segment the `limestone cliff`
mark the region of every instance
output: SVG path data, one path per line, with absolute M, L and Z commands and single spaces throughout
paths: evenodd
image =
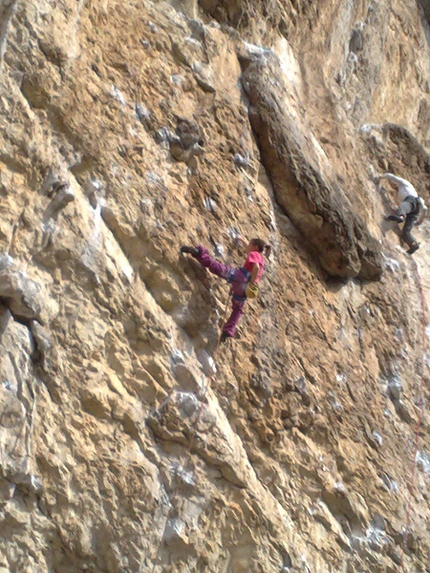
M 428 573 L 430 560 L 430 445 L 428 412 L 429 356 L 430 222 L 415 231 L 422 246 L 412 259 L 405 252 L 395 224 L 383 220 L 397 199 L 389 186 L 378 182 L 378 175 L 389 170 L 411 181 L 427 202 L 430 189 L 430 33 L 428 1 L 422 0 L 189 0 L 165 2 L 106 0 L 0 0 L 0 573 L 170 573 L 398 573 Z M 249 301 L 236 338 L 216 349 L 228 297 L 228 287 L 178 251 L 181 244 L 202 244 L 227 263 L 242 264 L 237 234 L 262 237 L 272 245 L 258 300 Z

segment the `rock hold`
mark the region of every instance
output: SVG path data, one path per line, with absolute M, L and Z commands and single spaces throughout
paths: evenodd
M 150 128 L 152 122 L 151 113 L 146 107 L 139 103 L 137 103 L 135 107 L 135 111 L 137 119 L 146 127 Z
M 43 286 L 39 283 L 29 278 L 12 262 L 10 258 L 3 257 L 0 261 L 0 299 L 2 299 L 13 315 L 21 319 L 36 319 L 43 323 L 47 323 L 58 311 L 57 304 L 48 297 Z
M 175 160 L 189 164 L 193 158 L 200 156 L 204 152 L 203 145 L 204 145 L 200 128 L 196 122 L 185 120 L 179 120 L 177 126 L 175 135 L 170 135 L 169 139 L 170 145 L 170 151 Z
M 69 184 L 62 182 L 56 185 L 54 190 L 55 194 L 53 198 L 46 209 L 43 219 L 46 224 L 50 219 L 56 219 L 60 211 L 66 207 L 69 203 L 75 200 L 75 196 Z
M 210 67 L 199 62 L 197 62 L 192 64 L 193 74 L 198 84 L 202 89 L 204 91 L 208 93 L 216 93 L 215 82 L 215 76 L 213 71 Z

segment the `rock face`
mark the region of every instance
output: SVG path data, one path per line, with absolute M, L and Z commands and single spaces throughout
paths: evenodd
M 319 158 L 318 143 L 307 136 L 311 131 L 310 125 L 302 124 L 288 112 L 287 88 L 282 79 L 282 70 L 279 60 L 270 53 L 258 55 L 255 61 L 247 65 L 242 78 L 243 84 L 250 101 L 249 109 L 250 121 L 258 139 L 262 161 L 270 177 L 277 202 L 314 248 L 323 267 L 332 275 L 342 277 L 378 278 L 383 267 L 377 241 L 370 236 L 361 218 L 351 207 L 342 189 L 334 182 L 330 182 L 328 174 L 333 167 L 323 158 Z
M 0 10 L 0 573 L 145 572 L 281 573 L 427 572 L 430 561 L 429 522 L 430 447 L 428 401 L 429 221 L 415 231 L 421 246 L 413 258 L 406 255 L 395 224 L 384 220 L 397 197 L 377 176 L 388 171 L 410 180 L 427 202 L 430 189 L 430 60 L 428 6 L 423 0 L 304 1 L 180 0 L 161 2 L 2 0 Z M 239 237 L 261 237 L 272 245 L 258 299 L 248 302 L 235 340 L 216 348 L 228 298 L 228 286 L 178 251 L 182 244 L 203 244 L 226 263 L 243 264 Z

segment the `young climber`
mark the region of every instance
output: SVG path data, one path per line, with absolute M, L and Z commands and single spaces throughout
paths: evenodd
M 269 254 L 271 248 L 262 240 L 257 238 L 251 240 L 246 247 L 247 257 L 243 267 L 239 268 L 235 268 L 221 263 L 212 258 L 204 247 L 200 246 L 196 247 L 182 246 L 180 252 L 183 254 L 187 253 L 192 255 L 202 266 L 206 268 L 212 273 L 226 280 L 232 285 L 232 311 L 230 316 L 223 328 L 220 341 L 225 342 L 227 338 L 234 337 L 235 331 L 238 323 L 243 313 L 243 308 L 247 298 L 246 291 L 248 285 L 255 285 L 261 278 L 264 268 L 264 261 L 263 254 Z
M 389 173 L 385 173 L 378 178 L 381 179 L 387 179 L 392 188 L 398 190 L 398 198 L 400 202 L 395 214 L 389 215 L 385 219 L 400 223 L 405 222 L 401 233 L 401 237 L 409 247 L 407 253 L 411 255 L 417 251 L 419 247 L 418 243 L 414 238 L 411 233 L 413 226 L 421 224 L 427 212 L 427 208 L 423 199 L 419 197 L 413 185 L 408 181 Z

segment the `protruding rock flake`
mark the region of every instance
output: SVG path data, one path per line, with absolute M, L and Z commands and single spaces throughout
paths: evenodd
M 127 103 L 125 98 L 123 94 L 115 85 L 111 85 L 110 90 L 110 92 L 113 98 L 119 102 L 124 107 Z
M 339 385 L 341 385 L 345 384 L 347 380 L 347 375 L 343 372 L 341 372 L 336 374 L 336 380 Z
M 155 132 L 154 137 L 155 141 L 159 144 L 163 144 L 170 141 L 172 135 L 169 129 L 165 127 L 162 127 Z
M 386 535 L 384 531 L 377 526 L 372 524 L 366 531 L 366 543 L 368 544 L 369 548 L 378 553 L 381 553 L 384 546 L 387 542 Z
M 203 372 L 208 376 L 213 376 L 216 374 L 217 370 L 216 364 L 212 356 L 204 349 L 197 350 L 197 356 L 202 368 Z
M 337 399 L 335 393 L 331 391 L 329 391 L 327 398 L 327 400 L 330 405 L 330 406 L 334 411 L 339 413 L 342 412 L 343 408 L 341 404 Z
M 222 258 L 224 255 L 224 247 L 222 243 L 216 243 L 214 246 L 214 253 L 216 257 Z
M 183 543 L 184 545 L 188 545 L 188 537 L 184 534 L 185 527 L 185 523 L 177 517 L 173 519 L 169 520 L 163 538 L 165 543 L 168 547 L 178 543 Z
M 178 74 L 173 74 L 170 79 L 173 84 L 179 87 L 182 87 L 183 83 L 184 80 L 182 76 Z
M 236 166 L 238 167 L 247 168 L 249 165 L 250 159 L 248 155 L 243 155 L 239 153 L 235 153 L 233 157 L 233 161 Z
M 420 470 L 426 474 L 430 474 L 430 459 L 428 454 L 424 451 L 417 451 L 416 456 L 416 462 L 417 466 Z
M 175 348 L 173 350 L 172 348 L 171 359 L 174 365 L 175 364 L 184 364 L 185 362 L 184 354 L 179 349 Z
M 253 192 L 251 188 L 248 186 L 244 186 L 244 191 L 246 196 L 248 200 L 248 201 L 253 202 L 254 200 Z
M 178 392 L 175 397 L 179 408 L 183 415 L 188 417 L 195 413 L 199 406 L 199 402 L 198 398 L 194 395 L 190 393 L 184 392 Z
M 344 484 L 341 482 L 335 482 L 334 485 L 334 490 L 341 494 L 345 494 L 346 493 L 346 489 Z
M 401 394 L 403 390 L 403 385 L 401 380 L 399 377 L 395 375 L 388 379 L 388 387 L 387 389 L 390 397 L 393 401 L 400 400 Z
M 196 479 L 192 471 L 186 471 L 183 467 L 179 466 L 172 466 L 172 471 L 174 475 L 179 477 L 183 483 L 184 483 L 191 486 L 195 486 L 196 484 Z
M 399 492 L 399 487 L 396 481 L 392 479 L 389 475 L 383 473 L 380 477 L 382 481 L 391 493 L 396 494 Z
M 48 296 L 42 284 L 28 277 L 26 273 L 20 270 L 11 257 L 3 256 L 0 261 L 0 298 L 10 311 L 15 318 L 28 319 L 34 318 L 42 322 L 47 322 L 56 315 L 58 311 L 58 307 L 55 301 Z
M 387 270 L 392 273 L 395 273 L 400 271 L 401 270 L 401 266 L 398 260 L 384 256 L 384 265 L 386 269 Z
M 216 92 L 216 78 L 213 71 L 211 67 L 200 62 L 194 62 L 191 67 L 194 73 L 194 77 L 197 83 L 202 90 L 208 93 L 212 93 Z
M 373 431 L 371 435 L 374 441 L 379 447 L 383 445 L 383 439 L 380 433 L 376 431 Z
M 230 227 L 228 230 L 228 234 L 233 243 L 237 243 L 238 241 L 241 237 L 240 231 L 235 227 Z
M 246 42 L 244 42 L 244 46 L 250 55 L 257 56 L 261 57 L 267 55 L 265 54 L 273 53 L 271 49 L 262 46 L 256 45 Z
M 205 197 L 203 204 L 206 210 L 207 209 L 209 212 L 214 213 L 215 213 L 217 209 L 217 204 L 213 199 L 209 197 Z
M 137 118 L 143 125 L 147 125 L 151 117 L 151 113 L 150 112 L 145 106 L 140 103 L 137 103 L 135 107 L 135 113 Z
M 10 267 L 14 264 L 14 262 L 13 258 L 9 255 L 1 254 L 0 257 L 0 270 Z

